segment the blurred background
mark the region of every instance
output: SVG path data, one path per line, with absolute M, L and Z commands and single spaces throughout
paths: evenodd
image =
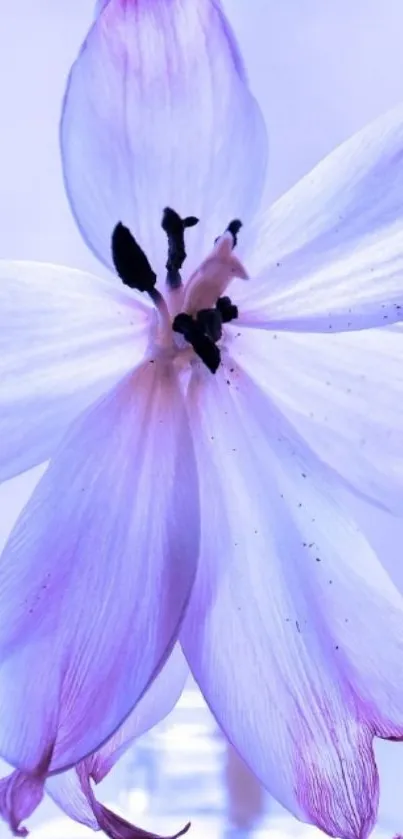
M 267 197 L 276 198 L 337 144 L 403 98 L 402 0 L 233 0 L 225 0 L 224 5 L 243 49 L 253 88 L 263 108 L 270 134 L 271 155 Z M 58 118 L 66 76 L 92 18 L 94 0 L 1 0 L 0 35 L 0 257 L 51 261 L 101 271 L 81 240 L 71 217 L 63 189 L 58 148 Z M 142 825 L 167 835 L 192 818 L 192 837 L 209 837 L 269 835 L 273 838 L 312 836 L 316 832 L 288 817 L 264 792 L 222 738 L 195 687 L 190 684 L 176 710 L 158 728 L 141 739 L 105 781 L 100 795 L 108 804 Z M 379 743 L 377 749 L 382 791 L 378 834 L 388 836 L 403 830 L 403 745 Z M 403 524 L 374 510 L 370 517 L 357 501 L 357 514 L 375 546 L 386 547 L 388 569 L 399 585 L 403 585 L 401 554 Z M 4 540 L 41 472 L 34 471 L 0 487 L 0 544 Z M 67 820 L 47 801 L 32 821 L 32 839 L 71 839 L 91 833 Z M 0 824 L 0 839 L 9 835 L 4 825 Z

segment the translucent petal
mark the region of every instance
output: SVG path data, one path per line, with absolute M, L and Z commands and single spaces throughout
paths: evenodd
M 125 751 L 132 745 L 134 740 L 165 717 L 172 709 L 180 697 L 188 675 L 188 668 L 180 647 L 176 645 L 171 655 L 163 668 L 135 709 L 116 733 L 102 748 L 79 764 L 79 772 L 76 768 L 48 778 L 45 789 L 52 798 L 71 818 L 96 830 L 102 827 L 97 820 L 93 807 L 95 800 L 93 794 L 89 794 L 91 777 L 98 784 L 112 768 Z
M 281 410 L 320 458 L 333 468 L 354 491 L 398 515 L 403 515 L 403 333 L 397 329 L 367 330 L 354 333 L 329 335 L 265 332 L 252 330 L 238 330 L 232 353 L 265 392 L 273 397 Z
M 67 434 L 11 534 L 0 562 L 0 754 L 15 767 L 33 773 L 46 755 L 51 755 L 50 772 L 73 766 L 102 745 L 127 718 L 171 652 L 193 582 L 198 550 L 198 489 L 190 432 L 176 375 L 169 365 L 162 362 L 144 364 L 77 420 Z
M 48 459 L 53 453 L 70 422 L 84 409 L 112 386 L 141 360 L 145 352 L 149 325 L 152 310 L 123 288 L 115 287 L 87 273 L 58 266 L 35 263 L 0 262 L 0 480 L 5 480 Z
M 81 231 L 89 246 L 106 265 L 110 265 L 110 239 L 112 230 L 119 220 L 129 226 L 146 252 L 157 273 L 165 274 L 167 251 L 166 237 L 160 226 L 163 207 L 172 206 L 183 216 L 196 215 L 202 222 L 187 234 L 188 271 L 200 261 L 205 244 L 209 247 L 233 217 L 250 218 L 257 205 L 263 188 L 267 154 L 266 132 L 261 114 L 247 87 L 241 59 L 233 34 L 218 2 L 179 0 L 110 0 L 97 18 L 72 69 L 67 88 L 61 125 L 61 141 L 65 181 L 72 208 Z
M 262 218 L 257 234 L 258 248 L 248 263 L 249 271 L 260 275 L 246 301 L 246 291 L 239 289 L 246 303 L 242 317 L 246 322 L 284 329 L 316 331 L 346 331 L 386 325 L 403 320 L 403 288 L 401 280 L 403 268 L 403 207 L 401 199 L 403 188 L 403 107 L 401 106 L 376 121 L 338 148 L 270 209 Z
M 87 759 L 87 765 L 91 764 L 91 775 L 96 782 L 100 783 L 122 755 L 137 738 L 156 725 L 168 715 L 176 704 L 182 693 L 189 674 L 188 666 L 181 649 L 177 643 L 163 668 L 151 685 L 134 710 L 114 736 L 109 740 L 93 755 Z
M 201 525 L 201 556 L 191 602 L 181 633 L 182 646 L 195 677 L 220 725 L 247 763 L 278 800 L 302 820 L 314 823 L 331 835 L 349 839 L 366 839 L 377 813 L 378 779 L 372 748 L 372 735 L 403 737 L 403 691 L 401 673 L 403 646 L 403 600 L 342 505 L 330 472 L 318 462 L 272 405 L 230 359 L 224 369 L 206 383 L 194 380 L 189 389 L 189 408 L 200 469 Z
M 59 774 L 48 777 L 46 780 L 45 790 L 53 800 L 70 818 L 95 830 L 99 830 L 99 825 L 93 810 L 92 803 L 89 797 L 86 789 L 84 789 L 79 775 L 75 767 Z M 87 759 L 82 762 L 85 764 Z

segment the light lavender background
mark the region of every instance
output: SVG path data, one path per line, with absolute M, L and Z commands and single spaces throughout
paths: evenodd
M 268 193 L 274 198 L 287 188 L 339 142 L 403 98 L 403 0 L 226 0 L 225 5 L 243 48 L 252 83 L 264 111 L 271 136 L 271 157 Z M 96 263 L 83 244 L 71 218 L 63 189 L 58 152 L 57 122 L 66 75 L 92 17 L 93 0 L 0 0 L 0 256 L 58 262 L 96 270 Z M 379 752 L 383 785 L 380 822 L 388 829 L 403 830 L 403 745 L 380 744 Z M 401 567 L 402 524 L 373 513 L 370 521 L 358 511 L 375 543 L 382 551 L 396 580 L 403 586 L 403 571 Z M 0 487 L 0 543 L 4 540 L 38 475 L 38 471 Z

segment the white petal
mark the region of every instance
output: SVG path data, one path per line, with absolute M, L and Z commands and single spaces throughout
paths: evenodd
M 403 107 L 399 107 L 376 121 L 338 148 L 270 209 L 262 219 L 257 233 L 258 249 L 248 263 L 249 271 L 260 275 L 247 301 L 246 291 L 241 289 L 245 322 L 286 329 L 299 329 L 311 331 L 346 331 L 390 324 L 403 319 L 403 248 Z
M 69 423 L 85 408 L 106 391 L 141 360 L 145 352 L 151 309 L 122 288 L 105 282 L 87 273 L 58 266 L 36 263 L 0 262 L 0 480 L 5 480 L 49 458 L 53 453 Z
M 253 329 L 237 331 L 233 346 L 234 356 L 267 393 L 273 397 L 277 404 L 320 458 L 332 467 L 354 491 L 399 515 L 403 515 L 403 332 L 399 329 L 367 330 L 348 334 L 326 335 L 261 332 Z
M 373 825 L 377 810 L 378 778 L 372 750 L 372 735 L 403 736 L 403 601 L 357 528 L 342 507 L 330 473 L 313 457 L 272 405 L 235 365 L 229 363 L 214 381 L 190 384 L 189 404 L 200 466 L 202 531 L 201 557 L 190 606 L 181 633 L 182 645 L 194 675 L 220 725 L 239 752 L 272 793 L 298 817 L 344 839 L 364 839 Z
M 193 582 L 198 552 L 198 502 L 197 481 L 190 432 L 176 375 L 167 363 L 146 363 L 76 421 L 68 433 L 11 534 L 0 563 L 0 754 L 11 764 L 27 771 L 36 771 L 50 761 L 51 772 L 74 765 L 109 739 L 131 712 L 171 652 Z

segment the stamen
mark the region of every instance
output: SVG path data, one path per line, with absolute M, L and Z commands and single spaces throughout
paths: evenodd
M 191 216 L 182 219 L 176 211 L 168 207 L 164 209 L 161 226 L 167 235 L 168 241 L 168 258 L 166 264 L 167 274 L 166 281 L 170 289 L 178 289 L 182 284 L 182 279 L 180 274 L 180 270 L 186 258 L 186 254 L 184 236 L 185 229 L 195 226 L 199 220 L 197 217 Z
M 216 373 L 221 361 L 221 354 L 219 349 L 215 343 L 206 335 L 201 325 L 189 315 L 185 313 L 181 313 L 175 317 L 172 326 L 173 331 L 183 335 L 185 339 L 193 348 L 195 352 L 213 374 Z
M 219 240 L 220 244 L 191 277 L 186 287 L 186 293 L 193 299 L 185 301 L 184 311 L 177 315 L 172 323 L 166 301 L 156 287 L 157 277 L 146 255 L 128 228 L 119 222 L 113 231 L 111 245 L 113 263 L 119 276 L 128 287 L 148 294 L 157 309 L 162 330 L 159 340 L 160 345 L 173 347 L 172 331 L 181 334 L 212 373 L 216 373 L 221 361 L 221 353 L 216 343 L 222 338 L 222 325 L 238 318 L 238 309 L 228 296 L 217 296 L 224 291 L 233 276 L 247 278 L 247 272 L 232 252 L 237 243 L 237 235 L 243 224 L 238 219 L 233 219 Z M 182 282 L 180 270 L 186 257 L 184 238 L 184 229 L 198 224 L 198 218 L 191 216 L 181 219 L 177 212 L 167 206 L 163 212 L 162 226 L 168 237 L 167 283 L 170 289 L 180 288 Z M 204 303 L 204 308 L 198 307 Z
M 233 219 L 227 227 L 227 231 L 230 232 L 233 238 L 233 248 L 237 247 L 238 239 L 238 234 L 242 227 L 242 222 L 238 219 Z
M 116 270 L 123 283 L 135 290 L 147 293 L 157 309 L 162 327 L 167 337 L 170 335 L 171 323 L 167 305 L 161 293 L 155 288 L 157 276 L 153 270 L 146 255 L 131 233 L 129 229 L 119 222 L 114 229 L 112 236 L 112 258 Z
M 221 339 L 222 335 L 222 326 L 223 320 L 220 311 L 217 309 L 204 309 L 197 312 L 196 318 L 198 322 L 207 336 L 215 343 Z
M 238 307 L 232 303 L 231 299 L 227 296 L 223 296 L 217 300 L 216 307 L 221 316 L 223 323 L 227 323 L 233 320 L 238 318 L 239 312 Z
M 147 256 L 134 238 L 129 229 L 119 222 L 114 229 L 112 236 L 112 257 L 115 268 L 119 276 L 126 285 L 135 290 L 148 293 L 151 297 L 155 287 L 157 278 L 155 273 L 152 269 Z

